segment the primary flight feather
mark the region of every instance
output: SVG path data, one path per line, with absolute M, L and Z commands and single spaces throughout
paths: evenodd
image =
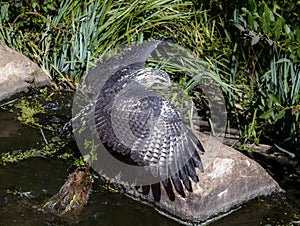
M 161 178 L 162 183 L 166 188 L 171 185 L 171 181 L 177 192 L 184 196 L 183 185 L 188 191 L 192 191 L 191 180 L 198 183 L 198 177 L 196 172 L 196 168 L 203 172 L 201 160 L 198 151 L 204 152 L 202 144 L 190 129 L 184 125 L 180 114 L 178 110 L 161 96 L 151 91 L 151 87 L 156 84 L 168 86 L 170 83 L 170 79 L 167 73 L 159 69 L 145 68 L 143 63 L 137 63 L 125 67 L 118 71 L 108 79 L 100 91 L 95 104 L 95 123 L 97 132 L 102 142 L 112 149 L 112 151 L 123 155 L 129 156 L 133 163 L 144 167 L 145 169 L 150 170 L 153 176 Z

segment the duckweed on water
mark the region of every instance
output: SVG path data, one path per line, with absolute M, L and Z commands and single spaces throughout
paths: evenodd
M 29 148 L 23 149 L 18 147 L 12 151 L 1 150 L 0 161 L 0 165 L 5 165 L 18 162 L 32 158 L 39 157 L 45 158 L 49 158 L 54 157 L 60 159 L 72 159 L 74 154 L 63 150 L 66 150 L 66 146 L 68 145 L 68 141 L 63 139 L 58 136 L 60 127 L 56 125 L 51 125 L 50 122 L 47 126 L 42 119 L 44 115 L 55 115 L 52 109 L 44 109 L 45 102 L 49 101 L 49 91 L 47 90 L 42 90 L 45 92 L 40 92 L 39 95 L 24 96 L 16 97 L 15 101 L 11 103 L 5 105 L 0 108 L 13 113 L 16 115 L 16 119 L 22 124 L 26 126 L 32 127 L 33 128 L 41 131 L 36 133 L 45 141 L 40 144 L 38 143 Z
M 64 153 L 57 155 L 59 151 L 61 151 L 67 144 L 64 142 L 56 142 L 58 143 L 53 143 L 48 146 L 43 147 L 40 149 L 33 148 L 28 150 L 16 150 L 12 152 L 3 152 L 0 159 L 0 165 L 6 165 L 10 163 L 14 163 L 22 161 L 28 159 L 36 157 L 40 157 L 45 158 L 56 156 L 59 159 L 70 159 L 73 155 L 69 153 Z
M 32 101 L 31 105 L 30 105 L 30 103 L 24 99 L 23 99 L 14 105 L 14 107 L 20 110 L 19 116 L 17 118 L 19 121 L 26 125 L 32 126 L 40 128 L 43 126 L 40 124 L 39 124 L 38 120 L 36 117 L 37 114 L 41 113 L 45 113 L 45 111 L 41 103 L 40 103 L 36 100 L 32 100 Z M 31 106 L 32 105 L 34 105 L 35 106 Z

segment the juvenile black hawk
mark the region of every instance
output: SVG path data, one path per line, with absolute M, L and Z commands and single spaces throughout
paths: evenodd
M 174 188 L 181 196 L 185 196 L 184 190 L 192 191 L 191 181 L 198 182 L 196 169 L 203 171 L 201 160 L 198 153 L 204 152 L 201 143 L 191 130 L 183 123 L 183 119 L 178 110 L 158 93 L 153 92 L 152 88 L 157 85 L 170 86 L 170 76 L 163 70 L 145 67 L 145 63 L 150 56 L 162 62 L 167 61 L 170 57 L 175 64 L 181 65 L 181 59 L 182 51 L 163 41 L 153 40 L 123 50 L 115 56 L 98 64 L 83 81 L 82 88 L 78 89 L 73 108 L 74 116 L 64 127 L 62 132 L 67 131 L 72 127 L 77 143 L 82 145 L 80 149 L 84 155 L 90 153 L 90 147 L 86 148 L 86 139 L 101 140 L 109 153 L 102 149 L 96 152 L 108 154 L 109 158 L 113 156 L 119 160 L 113 163 L 105 159 L 100 163 L 95 160 L 95 165 L 103 167 L 96 172 L 106 174 L 107 178 L 116 177 L 120 172 L 117 166 L 120 162 L 134 165 L 129 174 L 123 171 L 123 175 L 134 175 L 129 179 L 121 180 L 120 183 L 134 184 L 138 177 L 137 186 L 142 185 L 143 193 L 148 193 L 151 187 L 152 193 L 162 183 L 170 199 L 174 199 Z M 144 173 L 152 177 L 141 177 Z M 84 136 L 81 131 L 89 131 Z M 103 173 L 103 169 L 107 170 Z
M 188 191 L 192 191 L 191 180 L 198 182 L 196 168 L 203 171 L 201 160 L 197 150 L 204 152 L 203 147 L 198 139 L 190 129 L 184 125 L 180 114 L 178 110 L 161 96 L 152 92 L 151 87 L 156 84 L 165 85 L 170 85 L 170 79 L 168 74 L 162 70 L 144 67 L 144 63 L 137 63 L 128 66 L 118 71 L 108 79 L 100 91 L 95 104 L 95 123 L 97 132 L 103 144 L 107 145 L 112 151 L 125 156 L 129 156 L 133 163 L 142 166 L 151 171 L 152 175 L 156 177 L 160 177 L 162 183 L 167 190 L 174 186 L 178 193 L 184 196 L 184 191 L 183 184 Z

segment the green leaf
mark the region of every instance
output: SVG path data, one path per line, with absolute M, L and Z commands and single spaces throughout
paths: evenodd
M 266 3 L 264 6 L 264 13 L 266 14 L 266 18 L 268 22 L 274 22 L 275 20 L 273 12 L 271 10 L 267 5 Z
M 269 109 L 265 112 L 262 114 L 261 114 L 259 118 L 264 119 L 270 119 L 268 118 L 273 117 L 274 113 L 274 108 L 270 108 L 272 109 Z
M 240 9 L 246 14 L 251 14 L 251 13 L 247 8 L 243 7 Z
M 248 24 L 253 30 L 254 20 L 254 19 L 252 15 L 250 14 L 248 14 Z
M 286 23 L 284 26 L 284 29 L 287 35 L 288 33 L 288 36 L 291 32 L 291 31 L 288 25 Z
M 235 25 L 240 31 L 245 32 L 246 30 L 244 27 L 239 24 L 235 24 Z
M 280 38 L 281 32 L 283 28 L 285 21 L 283 18 L 278 18 L 275 25 L 273 33 L 274 33 L 276 41 L 277 40 Z
M 297 29 L 295 32 L 296 36 L 296 40 L 300 43 L 300 29 Z
M 255 1 L 253 0 L 248 0 L 248 2 L 252 11 L 256 12 L 257 10 L 257 5 Z
M 274 64 L 278 64 L 288 62 L 292 62 L 287 58 L 280 58 L 279 60 L 274 63 Z
M 243 19 L 245 18 L 240 15 L 239 17 L 239 21 L 242 23 L 243 27 L 246 27 L 247 25 L 247 23 L 245 19 Z
M 285 113 L 286 110 L 284 109 L 280 111 L 274 115 L 274 120 L 276 121 L 284 117 Z
M 265 13 L 263 13 L 261 21 L 261 24 L 260 24 L 263 31 L 265 32 L 269 32 L 270 28 L 270 24 L 269 21 L 268 21 Z
M 282 106 L 281 101 L 273 94 L 268 94 L 269 98 L 274 104 L 278 106 Z
M 295 158 L 296 157 L 295 154 L 288 151 L 282 148 L 275 144 L 274 144 L 277 149 L 287 154 L 292 158 Z

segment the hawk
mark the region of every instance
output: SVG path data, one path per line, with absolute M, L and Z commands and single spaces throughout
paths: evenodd
M 142 185 L 143 194 L 148 194 L 151 188 L 155 200 L 159 200 L 161 183 L 172 201 L 175 197 L 174 188 L 181 197 L 185 197 L 185 190 L 192 192 L 192 181 L 198 183 L 197 169 L 203 172 L 203 168 L 199 153 L 204 152 L 204 148 L 190 128 L 183 123 L 184 119 L 177 108 L 159 93 L 154 92 L 156 85 L 165 86 L 170 86 L 170 77 L 165 71 L 144 66 L 150 55 L 156 59 L 169 59 L 176 64 L 181 65 L 181 56 L 182 51 L 167 43 L 159 40 L 155 40 L 124 49 L 115 56 L 104 61 L 96 66 L 83 81 L 82 89 L 78 89 L 78 94 L 75 100 L 75 116 L 62 128 L 62 133 L 67 133 L 73 126 L 73 133 L 79 140 L 85 153 L 90 151 L 89 147 L 86 148 L 86 139 L 99 140 L 104 145 L 111 155 L 122 162 L 134 165 L 129 174 L 134 174 L 127 182 L 120 180 L 120 185 L 138 180 L 136 187 Z M 111 164 L 119 164 L 119 162 L 112 163 L 104 158 L 99 158 L 101 161 L 101 173 L 109 178 L 119 176 L 119 168 Z M 139 177 L 146 172 L 152 177 Z M 89 131 L 85 137 L 81 131 Z M 107 174 L 111 168 L 114 174 Z M 102 169 L 109 169 L 104 173 Z M 144 185 L 145 179 L 148 186 Z M 157 193 L 156 199 L 154 193 Z
M 95 124 L 97 133 L 103 144 L 109 147 L 116 154 L 129 157 L 132 163 L 141 166 L 150 171 L 153 176 L 161 178 L 161 182 L 168 192 L 173 187 L 181 196 L 185 196 L 184 191 L 184 186 L 188 191 L 192 192 L 192 187 L 191 180 L 197 183 L 199 179 L 196 172 L 196 168 L 203 172 L 202 162 L 197 151 L 204 152 L 203 146 L 191 129 L 184 125 L 181 115 L 174 105 L 171 104 L 160 95 L 152 92 L 151 88 L 157 84 L 165 86 L 170 86 L 170 77 L 165 71 L 149 67 L 145 68 L 144 63 L 136 63 L 125 67 L 115 73 L 105 82 L 96 99 L 95 106 Z

